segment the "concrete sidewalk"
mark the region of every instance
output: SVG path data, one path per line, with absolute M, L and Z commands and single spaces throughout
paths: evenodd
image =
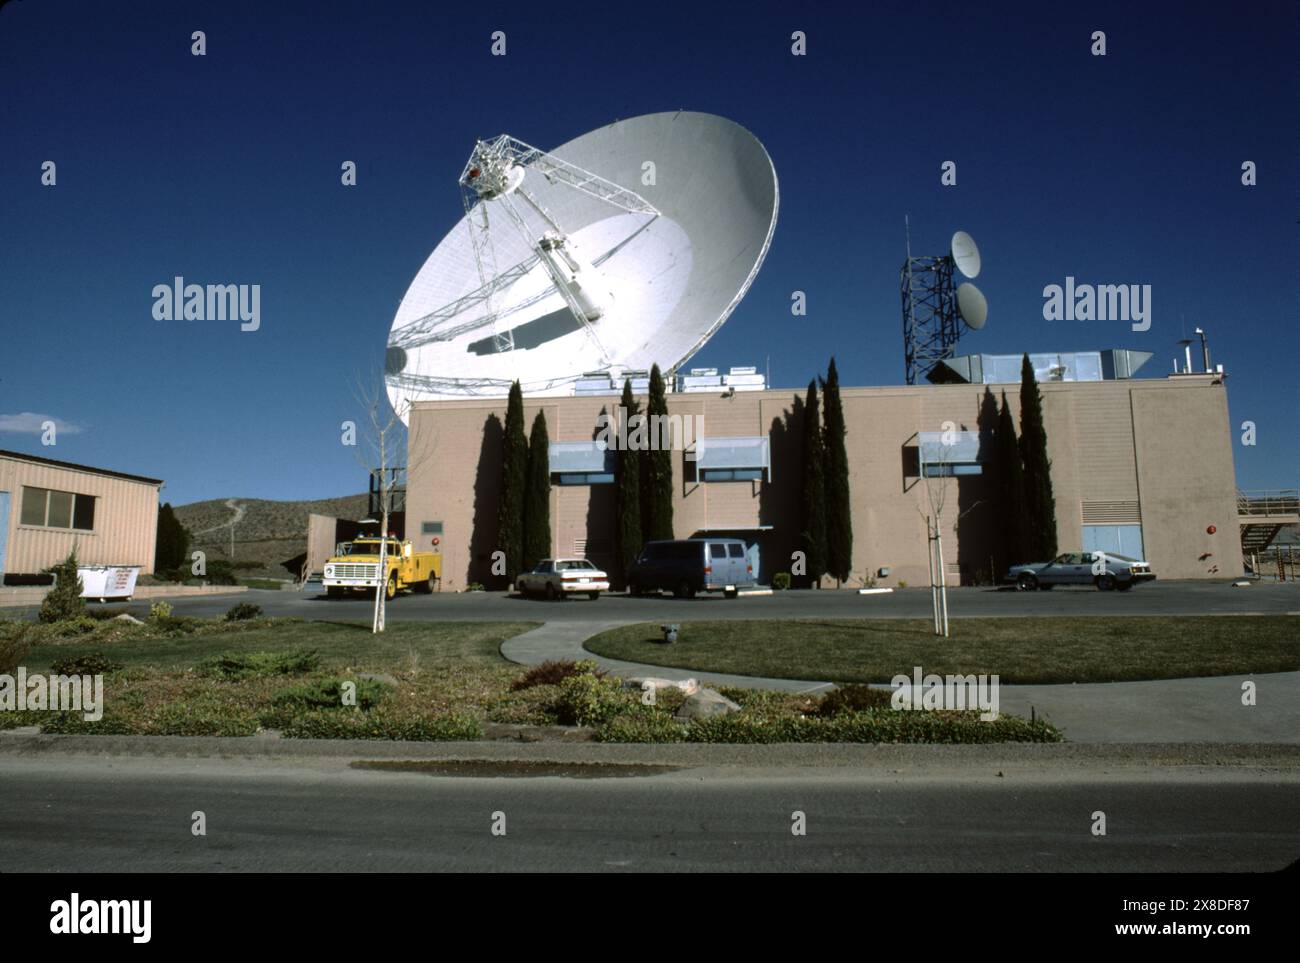
M 1070 741 L 1097 743 L 1177 743 L 1300 744 L 1300 672 L 1126 682 L 1053 685 L 1000 685 L 1000 711 L 1028 718 L 1033 714 L 1056 725 Z M 583 640 L 630 622 L 550 622 L 501 644 L 503 657 L 530 666 L 549 660 L 589 659 L 619 677 L 650 675 L 677 680 L 692 677 L 709 686 L 723 685 L 791 692 L 820 692 L 835 687 L 831 682 L 766 678 L 664 667 L 605 658 L 583 649 Z M 1256 683 L 1255 706 L 1242 705 L 1242 686 L 1247 680 Z
M 532 666 L 550 660 L 591 660 L 611 673 L 623 677 L 650 675 L 675 680 L 694 678 L 702 684 L 715 687 L 721 685 L 802 693 L 823 691 L 835 687 L 829 682 L 779 679 L 680 669 L 606 658 L 588 651 L 582 646 L 585 640 L 608 630 L 635 623 L 625 620 L 602 622 L 571 622 L 553 621 L 503 642 L 500 648 L 501 654 L 510 661 Z

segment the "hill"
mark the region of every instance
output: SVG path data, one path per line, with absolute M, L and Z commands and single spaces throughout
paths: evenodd
M 307 514 L 313 513 L 352 519 L 364 518 L 368 504 L 368 495 L 359 494 L 334 498 L 305 501 L 283 501 L 237 498 L 209 500 L 175 507 L 177 518 L 192 533 L 193 548 L 205 551 L 210 559 L 221 559 L 245 563 L 257 563 L 257 568 L 248 567 L 241 575 L 282 579 L 296 577 L 298 572 L 285 567 L 283 563 L 306 551 Z M 232 557 L 231 550 L 232 522 L 234 540 Z

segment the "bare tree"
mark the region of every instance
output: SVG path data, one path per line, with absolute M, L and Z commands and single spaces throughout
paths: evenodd
M 921 472 L 927 496 L 929 513 L 918 507 L 918 511 L 924 516 L 927 530 L 927 545 L 934 631 L 936 636 L 949 637 L 949 628 L 946 577 L 942 538 L 942 526 L 949 488 L 948 479 L 954 476 L 950 469 L 952 452 L 957 436 L 956 426 L 951 422 L 945 422 L 938 447 L 927 449 L 925 441 L 921 443 Z M 937 466 L 937 471 L 931 473 L 930 466 Z
M 363 413 L 357 457 L 369 474 L 378 479 L 380 539 L 378 574 L 381 583 L 376 586 L 372 626 L 372 635 L 385 631 L 388 540 L 390 517 L 394 510 L 394 494 L 405 487 L 405 477 L 413 468 L 417 470 L 431 461 L 433 446 L 432 436 L 421 439 L 418 452 L 412 452 L 405 419 L 409 417 L 414 402 L 408 397 L 390 401 L 383 375 L 377 375 L 365 380 L 359 378 L 353 395 Z

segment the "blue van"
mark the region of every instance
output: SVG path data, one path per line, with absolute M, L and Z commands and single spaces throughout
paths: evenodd
M 669 590 L 678 598 L 691 598 L 698 592 L 721 591 L 733 598 L 736 589 L 755 586 L 756 575 L 744 541 L 733 538 L 694 538 L 684 540 L 654 541 L 647 543 L 627 573 L 628 589 L 632 595 Z

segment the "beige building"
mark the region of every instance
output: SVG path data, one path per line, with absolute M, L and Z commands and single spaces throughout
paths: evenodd
M 1232 442 L 1224 383 L 1217 376 L 1189 374 L 1155 379 L 1046 382 L 1041 385 L 1055 496 L 1060 551 L 1106 550 L 1145 557 L 1161 579 L 1222 578 L 1242 574 Z M 941 501 L 945 556 L 952 579 L 987 582 L 1001 519 L 992 479 L 985 470 L 996 411 L 1004 391 L 1019 429 L 1019 383 L 933 385 L 842 389 L 851 473 L 854 582 L 888 567 L 880 585 L 928 584 L 926 517 Z M 667 398 L 671 415 L 690 416 L 704 438 L 673 454 L 675 479 L 674 524 L 678 538 L 710 532 L 737 534 L 761 546 L 761 581 L 790 568 L 800 524 L 802 391 L 675 392 Z M 410 451 L 433 450 L 433 457 L 408 469 L 406 533 L 427 551 L 435 534 L 444 553 L 444 589 L 457 590 L 474 581 L 493 586 L 489 567 L 494 549 L 505 399 L 417 402 L 411 414 Z M 526 426 L 544 410 L 552 444 L 552 552 L 610 563 L 614 507 L 611 461 L 592 441 L 619 401 L 617 395 L 525 399 Z
M 80 564 L 140 566 L 143 573 L 153 572 L 161 480 L 110 471 L 9 451 L 0 451 L 0 576 L 33 575 L 64 559 L 75 547 Z

